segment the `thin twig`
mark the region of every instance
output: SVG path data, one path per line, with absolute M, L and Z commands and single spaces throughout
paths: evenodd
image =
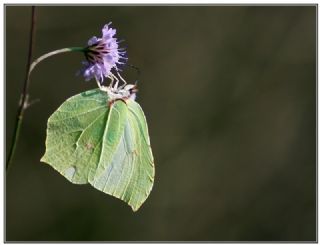
M 16 119 L 14 130 L 13 138 L 10 149 L 6 164 L 6 169 L 7 173 L 13 157 L 17 143 L 17 142 L 19 135 L 25 109 L 28 107 L 28 101 L 29 95 L 28 97 L 29 81 L 29 71 L 32 59 L 34 47 L 35 34 L 36 20 L 36 15 L 35 6 L 32 6 L 31 13 L 31 25 L 30 29 L 29 46 L 27 64 L 26 69 L 26 73 L 24 81 L 23 88 L 21 96 L 20 103 L 17 114 Z

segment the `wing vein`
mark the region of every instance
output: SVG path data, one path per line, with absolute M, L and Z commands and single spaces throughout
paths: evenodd
M 73 116 L 61 119 L 55 120 L 50 120 L 50 123 L 59 122 L 69 119 L 70 119 L 80 116 L 87 114 L 102 108 L 105 108 L 104 104 L 103 106 L 100 106 L 95 108 L 88 111 L 82 112 L 84 113 L 77 114 Z

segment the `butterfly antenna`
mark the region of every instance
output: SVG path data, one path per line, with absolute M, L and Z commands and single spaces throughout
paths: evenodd
M 133 65 L 129 64 L 127 64 L 128 66 L 136 70 L 138 77 L 140 76 L 141 72 L 139 68 Z

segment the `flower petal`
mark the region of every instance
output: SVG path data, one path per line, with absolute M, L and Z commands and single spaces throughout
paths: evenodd
M 90 46 L 91 46 L 97 43 L 99 40 L 96 36 L 93 36 L 93 37 L 89 39 L 88 44 Z

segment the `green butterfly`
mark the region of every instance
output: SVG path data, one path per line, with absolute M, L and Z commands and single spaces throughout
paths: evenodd
M 132 207 L 133 211 L 137 211 L 150 194 L 153 185 L 155 173 L 154 163 L 145 115 L 140 106 L 135 100 L 135 85 L 127 85 L 121 88 L 102 87 L 84 92 L 74 96 L 65 101 L 48 119 L 46 145 L 46 151 L 41 160 L 50 165 L 70 181 L 75 184 L 85 184 L 89 183 L 95 188 L 99 190 L 122 200 Z

